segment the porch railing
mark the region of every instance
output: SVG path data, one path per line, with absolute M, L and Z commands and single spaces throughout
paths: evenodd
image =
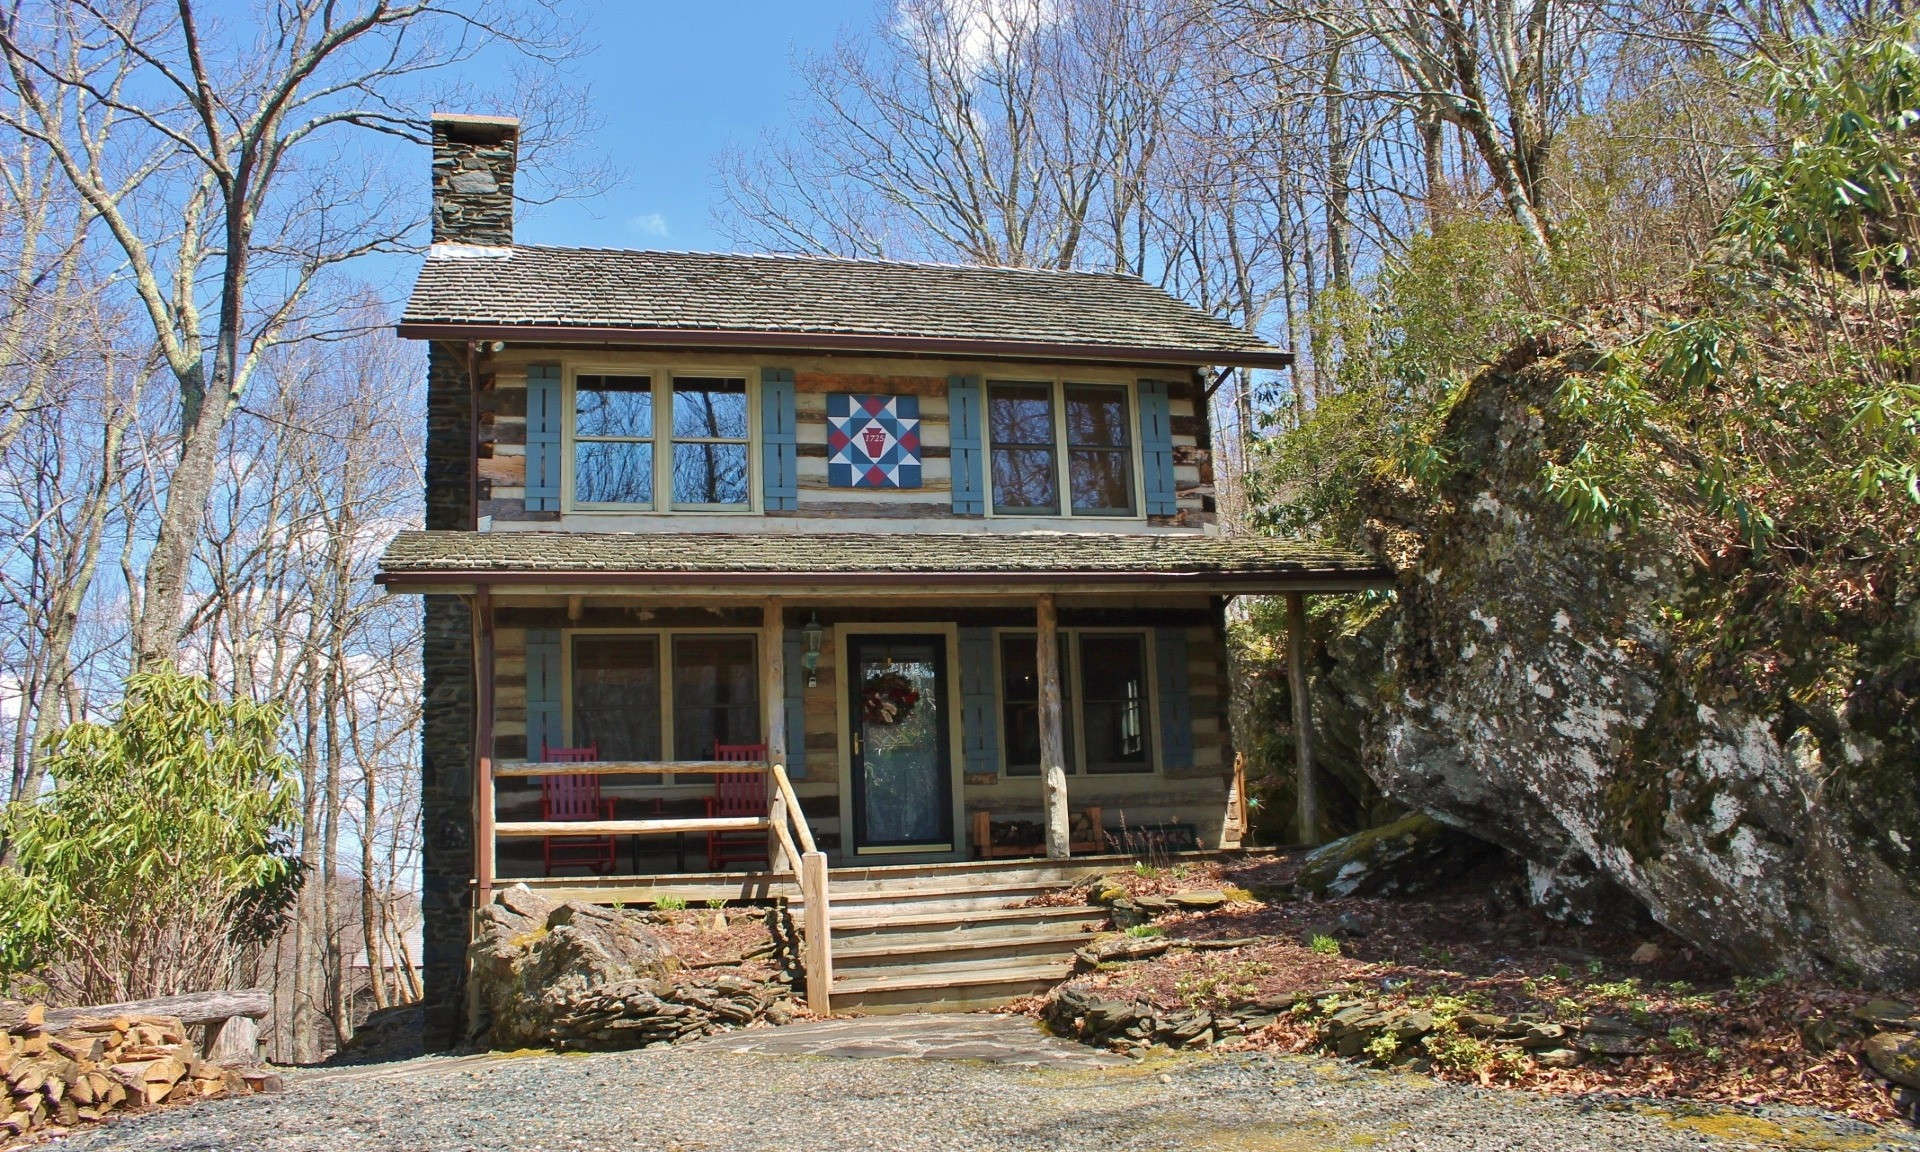
M 610 836 L 767 831 L 770 871 L 792 875 L 803 902 L 803 964 L 810 1010 L 823 1016 L 829 1013 L 832 976 L 829 875 L 825 853 L 819 851 L 785 767 L 780 763 L 693 760 L 685 761 L 502 762 L 492 767 L 495 778 L 527 778 L 554 775 L 702 775 L 716 773 L 764 772 L 772 775 L 767 816 L 494 822 L 491 834 L 501 839 L 561 836 Z M 483 871 L 491 873 L 493 853 L 489 850 Z M 495 877 L 486 875 L 482 882 L 489 890 Z

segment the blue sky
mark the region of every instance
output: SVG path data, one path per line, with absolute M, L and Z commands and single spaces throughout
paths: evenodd
M 622 181 L 602 197 L 520 209 L 516 238 L 527 243 L 715 250 L 732 246 L 714 227 L 715 160 L 730 143 L 751 144 L 766 128 L 777 128 L 788 118 L 799 84 L 793 65 L 801 55 L 826 49 L 841 31 L 865 29 L 879 10 L 878 0 L 584 0 L 579 7 L 588 41 L 602 46 L 578 66 L 603 122 L 596 142 L 612 162 Z

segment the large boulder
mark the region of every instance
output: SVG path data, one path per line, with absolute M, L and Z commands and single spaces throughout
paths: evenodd
M 1545 462 L 1564 458 L 1574 433 L 1555 417 L 1553 395 L 1570 370 L 1589 368 L 1599 352 L 1570 330 L 1518 350 L 1480 375 L 1449 414 L 1445 431 L 1456 464 L 1438 499 L 1379 493 L 1379 541 L 1404 555 L 1396 607 L 1353 636 L 1341 654 L 1348 682 L 1377 703 L 1365 745 L 1368 771 L 1388 795 L 1529 858 L 1537 884 L 1598 875 L 1627 889 L 1667 928 L 1745 971 L 1837 971 L 1874 985 L 1920 983 L 1920 751 L 1920 581 L 1887 591 L 1858 618 L 1826 622 L 1846 638 L 1796 633 L 1786 621 L 1747 630 L 1776 637 L 1772 660 L 1832 660 L 1822 693 L 1759 689 L 1740 676 L 1701 673 L 1739 571 L 1703 564 L 1655 526 L 1600 535 L 1570 529 L 1565 512 L 1539 491 Z
M 696 973 L 686 969 L 641 913 L 576 902 L 556 903 L 518 884 L 501 892 L 480 914 L 481 927 L 470 949 L 471 1042 L 503 1050 L 526 1047 L 621 1048 L 668 1042 L 773 1015 L 792 1016 L 783 979 L 757 981 L 732 973 Z

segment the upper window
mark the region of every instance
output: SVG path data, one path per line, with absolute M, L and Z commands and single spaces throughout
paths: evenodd
M 987 405 L 993 508 L 995 514 L 1105 516 L 1137 515 L 1129 394 L 1126 386 L 1072 383 L 993 381 L 987 385 Z M 1062 490 L 1068 495 L 1063 510 Z
M 654 399 L 652 378 L 645 376 L 582 375 L 576 379 L 575 399 L 574 498 L 576 503 L 651 506 L 654 488 Z
M 746 380 L 737 378 L 701 377 L 674 377 L 673 386 L 672 500 L 675 507 L 745 507 L 748 502 L 749 420 Z
M 988 404 L 994 510 L 999 513 L 1030 514 L 1058 514 L 1060 510 L 1053 386 L 1049 384 L 1007 383 L 995 382 L 989 386 Z
M 750 505 L 750 409 L 746 379 L 735 377 L 673 375 L 662 389 L 652 375 L 583 374 L 575 378 L 573 434 L 573 500 L 576 505 L 641 510 L 746 510 Z
M 1128 516 L 1135 514 L 1132 443 L 1127 389 L 1121 386 L 1070 384 L 1065 385 L 1067 461 L 1072 511 L 1076 514 Z

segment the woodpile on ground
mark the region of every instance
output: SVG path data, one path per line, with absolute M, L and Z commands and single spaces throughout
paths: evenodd
M 249 1062 L 243 1065 L 205 1060 L 190 1038 L 187 1024 L 177 1015 L 50 1010 L 43 1005 L 12 1007 L 0 1014 L 0 1080 L 6 1092 L 0 1096 L 0 1145 L 26 1135 L 51 1137 L 76 1124 L 102 1120 L 114 1112 L 213 1097 L 277 1090 L 279 1076 Z

